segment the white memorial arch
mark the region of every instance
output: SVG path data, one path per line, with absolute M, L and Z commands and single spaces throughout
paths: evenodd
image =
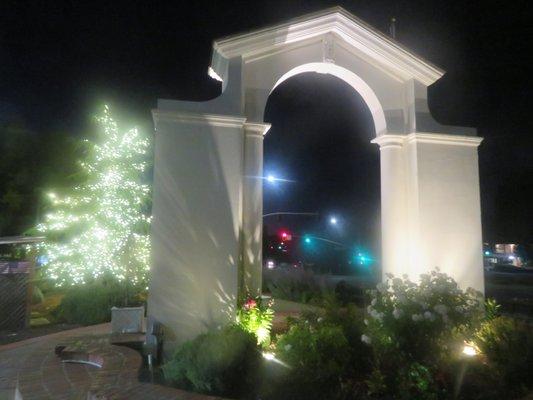
M 209 75 L 222 82 L 222 95 L 210 101 L 196 102 L 160 99 L 153 113 L 156 130 L 152 239 L 153 243 L 152 276 L 148 306 L 149 316 L 166 326 L 170 343 L 180 342 L 233 318 L 238 294 L 246 290 L 259 294 L 261 284 L 263 138 L 270 126 L 262 121 L 267 99 L 276 86 L 293 76 L 307 72 L 331 74 L 346 82 L 360 94 L 370 110 L 375 125 L 375 142 L 380 148 L 381 179 L 382 271 L 417 278 L 419 274 L 438 267 L 455 278 L 463 288 L 471 286 L 483 292 L 482 247 L 477 148 L 482 139 L 476 136 L 475 129 L 441 125 L 432 118 L 427 104 L 427 88 L 445 73 L 341 8 L 336 7 L 272 27 L 215 41 Z

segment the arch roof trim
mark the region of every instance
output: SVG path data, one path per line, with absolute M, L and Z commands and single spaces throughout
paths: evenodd
M 296 43 L 314 38 L 318 39 L 322 36 L 330 33 L 334 34 L 335 39 L 346 43 L 348 48 L 353 50 L 354 54 L 365 53 L 367 57 L 375 60 L 379 65 L 395 72 L 406 78 L 415 79 L 428 86 L 442 77 L 445 71 L 419 56 L 399 43 L 350 13 L 341 7 L 334 7 L 319 12 L 305 15 L 287 22 L 246 33 L 229 36 L 213 41 L 213 48 L 212 61 L 209 71 L 211 76 L 220 80 L 225 80 L 227 60 L 236 57 L 241 57 L 245 60 L 275 54 Z

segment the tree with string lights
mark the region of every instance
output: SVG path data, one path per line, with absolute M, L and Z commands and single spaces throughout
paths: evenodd
M 150 217 L 147 211 L 150 200 L 150 186 L 146 184 L 144 178 L 148 164 L 148 155 L 151 140 L 136 128 L 124 131 L 120 130 L 109 109 L 106 105 L 101 114 L 96 118 L 99 126 L 99 144 L 85 139 L 86 151 L 79 164 L 86 178 L 66 194 L 49 193 L 50 207 L 42 223 L 37 226 L 37 232 L 47 238 L 41 249 L 47 259 L 46 274 L 59 286 L 83 284 L 110 275 L 119 281 L 135 285 L 146 284 L 149 267 L 149 256 L 150 250 L 149 233 Z

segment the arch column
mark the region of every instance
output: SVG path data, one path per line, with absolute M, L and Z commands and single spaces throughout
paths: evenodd
M 243 265 L 241 277 L 242 293 L 257 296 L 261 295 L 262 279 L 262 231 L 263 197 L 263 140 L 264 136 L 270 128 L 270 124 L 246 122 L 244 126 L 244 163 L 243 186 L 243 216 L 242 233 Z
M 381 214 L 382 236 L 382 268 L 383 276 L 388 273 L 400 276 L 405 273 L 406 259 L 406 192 L 405 159 L 403 146 L 404 136 L 400 135 L 387 134 L 378 137 L 371 141 L 380 145 L 380 168 L 381 190 Z
M 480 137 L 418 132 L 405 135 L 385 134 L 371 141 L 380 145 L 382 228 L 382 274 L 391 273 L 397 276 L 406 274 L 413 280 L 417 280 L 420 274 L 427 273 L 437 268 L 454 278 L 463 289 L 469 287 L 484 292 L 478 161 L 477 148 L 482 141 Z

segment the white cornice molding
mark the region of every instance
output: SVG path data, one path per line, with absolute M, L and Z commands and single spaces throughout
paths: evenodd
M 452 135 L 446 134 L 417 132 L 406 135 L 390 134 L 382 135 L 370 141 L 379 145 L 381 149 L 389 147 L 402 147 L 406 144 L 413 143 L 421 143 L 438 144 L 462 146 L 474 147 L 478 147 L 483 140 L 483 137 L 472 136 Z
M 412 133 L 406 136 L 405 143 L 412 143 L 410 142 L 421 143 L 443 144 L 452 145 L 467 146 L 474 147 L 478 147 L 484 139 L 482 137 L 474 136 L 455 135 L 434 133 L 415 132 L 417 133 Z
M 199 113 L 172 111 L 157 109 L 153 109 L 152 114 L 157 132 L 158 122 L 163 121 L 182 122 L 194 124 L 202 124 L 211 126 L 234 127 L 242 128 L 246 121 L 246 117 Z
M 249 57 L 257 57 L 262 54 L 276 52 L 288 45 L 321 36 L 331 32 L 337 36 L 336 40 L 342 40 L 347 43 L 354 52 L 364 53 L 385 67 L 398 72 L 404 76 L 414 78 L 428 86 L 443 76 L 444 71 L 430 63 L 345 10 L 339 6 L 316 13 L 307 15 L 282 24 L 248 33 L 220 39 L 213 42 L 213 66 L 218 65 L 217 59 L 221 57 L 226 59 L 241 56 L 245 59 Z
M 390 147 L 394 147 L 401 148 L 403 145 L 406 137 L 405 135 L 391 134 L 385 134 L 374 138 L 371 142 L 379 145 L 381 149 Z
M 265 136 L 271 127 L 271 124 L 265 123 L 249 122 L 244 123 L 244 127 L 246 135 L 254 135 L 262 137 Z

